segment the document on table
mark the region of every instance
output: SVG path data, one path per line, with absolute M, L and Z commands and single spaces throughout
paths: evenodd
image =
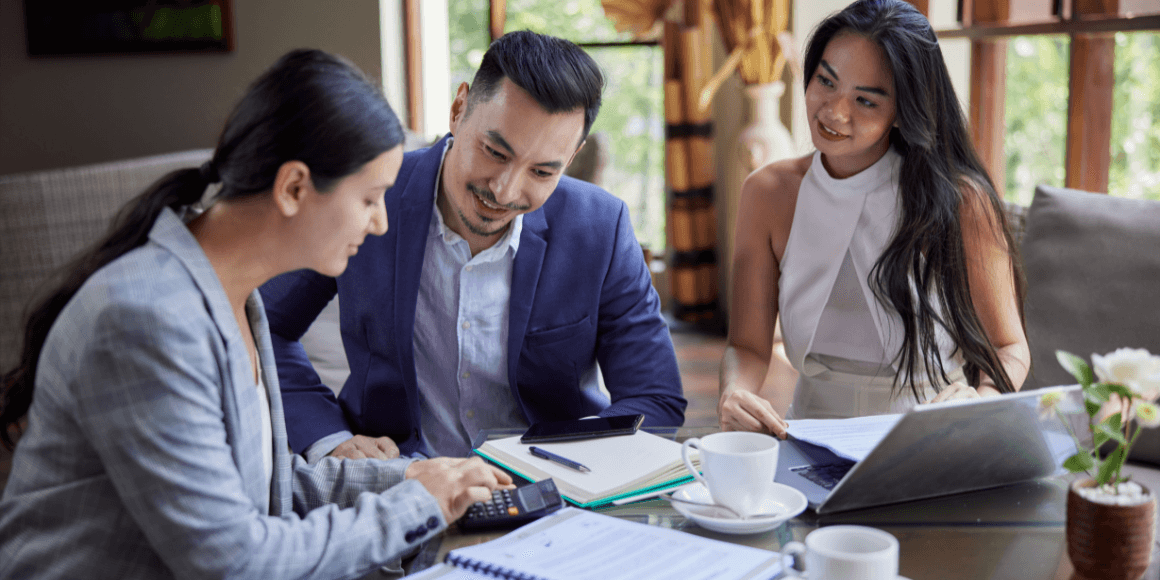
M 702 537 L 672 529 L 638 523 L 575 508 L 566 508 L 495 540 L 452 550 L 446 558 L 446 562 L 415 577 L 424 580 L 471 580 L 487 578 L 538 578 L 553 580 L 627 580 L 680 578 L 684 580 L 768 580 L 780 572 L 780 553 Z
M 838 456 L 857 462 L 865 458 L 877 445 L 901 418 L 903 414 L 889 414 L 840 419 L 814 419 L 788 420 L 788 434 L 796 439 L 828 449 Z

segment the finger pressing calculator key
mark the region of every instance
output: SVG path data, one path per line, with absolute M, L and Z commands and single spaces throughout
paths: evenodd
M 489 502 L 479 502 L 470 507 L 458 524 L 462 530 L 476 530 L 514 527 L 555 511 L 563 506 L 563 501 L 552 479 L 548 479 L 523 486 L 512 490 L 495 490 Z

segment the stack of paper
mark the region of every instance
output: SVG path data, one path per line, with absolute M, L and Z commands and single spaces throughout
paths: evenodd
M 683 580 L 755 580 L 773 578 L 780 572 L 780 553 L 710 539 L 670 529 L 627 521 L 598 513 L 566 508 L 493 541 L 453 550 L 446 556 L 446 562 L 414 576 L 415 580 L 480 580 L 496 578 L 562 580 L 638 580 L 642 578 L 679 578 Z
M 793 438 L 828 449 L 838 456 L 857 462 L 865 458 L 877 445 L 901 418 L 902 414 L 890 414 L 841 419 L 816 419 L 788 420 L 788 433 Z

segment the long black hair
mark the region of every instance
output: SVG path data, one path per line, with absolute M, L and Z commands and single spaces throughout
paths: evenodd
M 377 86 L 347 59 L 318 50 L 295 50 L 283 56 L 251 85 L 226 122 L 211 160 L 199 167 L 173 171 L 157 181 L 120 211 L 104 238 L 78 256 L 62 270 L 63 279 L 32 306 L 24 328 L 23 346 L 18 366 L 2 375 L 0 411 L 0 442 L 11 450 L 15 444 L 8 428 L 18 424 L 31 405 L 36 371 L 42 348 L 57 317 L 89 277 L 99 269 L 146 242 L 149 231 L 164 208 L 179 209 L 199 202 L 210 185 L 221 182 L 214 199 L 239 199 L 271 191 L 279 166 L 294 159 L 308 165 L 312 182 L 319 191 L 326 192 L 340 179 L 358 171 L 363 165 L 402 143 L 404 136 L 400 122 Z
M 988 337 L 971 299 L 960 214 L 965 195 L 984 195 L 993 218 L 994 234 L 1005 239 L 1015 284 L 1020 320 L 1022 324 L 1025 283 L 1017 250 L 1000 199 L 969 138 L 965 118 L 955 94 L 935 33 L 926 17 L 904 0 L 859 0 L 819 24 L 808 43 L 804 65 L 807 87 L 830 40 L 840 33 L 857 33 L 881 46 L 894 76 L 896 100 L 896 126 L 892 128 L 888 139 L 902 158 L 899 181 L 901 213 L 898 229 L 868 276 L 877 299 L 898 312 L 905 333 L 897 360 L 896 392 L 908 388 L 919 399 L 917 380 L 920 369 L 931 379 L 939 377 L 948 382 L 937 340 L 936 328 L 945 329 L 963 356 L 965 376 L 971 385 L 978 386 L 981 372 L 993 378 L 1000 392 L 1011 392 L 1015 389 Z

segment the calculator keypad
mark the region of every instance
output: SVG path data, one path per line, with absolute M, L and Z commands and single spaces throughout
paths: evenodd
M 520 514 L 519 508 L 514 502 L 511 490 L 495 490 L 491 500 L 487 502 L 478 502 L 468 509 L 466 516 L 469 518 L 494 518 L 501 515 L 515 516 Z

